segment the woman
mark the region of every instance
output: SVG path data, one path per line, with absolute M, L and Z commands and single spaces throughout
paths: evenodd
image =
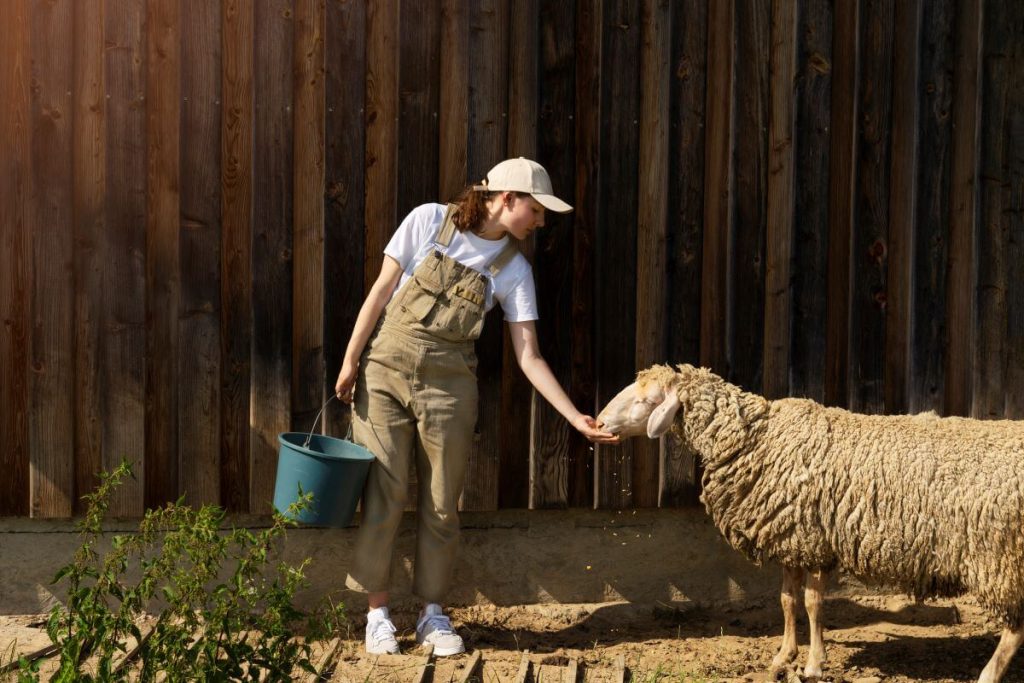
M 539 353 L 534 321 L 538 318 L 532 269 L 510 238 L 523 241 L 544 224 L 545 208 L 564 214 L 573 208 L 553 195 L 549 176 L 541 165 L 523 158 L 506 160 L 492 168 L 483 184 L 467 189 L 453 205 L 425 204 L 408 214 L 386 247 L 383 266 L 358 315 L 336 385 L 337 396 L 353 404 L 353 439 L 377 455 L 368 477 L 353 566 L 346 583 L 349 588 L 368 593 L 366 648 L 369 653 L 397 653 L 399 648 L 387 610 L 389 578 L 394 539 L 406 500 L 409 459 L 415 455 L 419 483 L 417 544 L 413 591 L 426 602 L 417 624 L 417 642 L 433 644 L 435 656 L 463 653 L 464 645 L 440 606 L 450 582 L 459 534 L 457 507 L 477 416 L 477 387 L 474 342 L 480 335 L 485 314 L 497 301 L 504 311 L 518 363 L 535 388 L 582 434 L 595 443 L 616 443 L 618 437 L 600 430 L 594 418 L 577 410 Z

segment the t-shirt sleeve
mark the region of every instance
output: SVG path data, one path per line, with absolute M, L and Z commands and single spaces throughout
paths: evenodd
M 408 271 L 411 264 L 420 246 L 427 240 L 433 237 L 432 232 L 436 227 L 434 219 L 437 213 L 437 205 L 431 204 L 424 204 L 412 210 L 404 219 L 385 248 L 384 253 L 397 261 L 404 271 Z
M 504 292 L 495 292 L 495 296 L 502 308 L 505 320 L 509 322 L 521 322 L 540 319 L 537 305 L 535 284 L 531 268 L 527 267 L 524 274 L 519 278 L 514 285 Z

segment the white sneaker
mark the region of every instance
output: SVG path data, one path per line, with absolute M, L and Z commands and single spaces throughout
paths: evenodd
M 419 644 L 431 644 L 435 647 L 433 651 L 435 656 L 448 656 L 466 652 L 463 640 L 454 630 L 448 617 L 444 615 L 441 606 L 432 603 L 425 606 L 418 621 L 416 629 L 416 639 Z
M 399 654 L 399 644 L 394 634 L 398 631 L 390 619 L 387 607 L 382 607 L 371 610 L 368 614 L 365 638 L 365 645 L 367 654 Z

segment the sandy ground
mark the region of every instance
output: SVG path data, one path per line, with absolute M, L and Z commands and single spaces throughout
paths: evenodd
M 529 681 L 566 681 L 571 662 L 578 664 L 578 681 L 619 681 L 619 662 L 625 663 L 627 681 L 767 681 L 767 668 L 781 640 L 781 612 L 776 603 L 712 610 L 681 606 L 604 603 L 583 605 L 477 606 L 452 609 L 452 618 L 471 651 L 480 650 L 483 663 L 471 680 L 500 683 L 517 681 L 525 656 L 530 662 Z M 848 591 L 828 597 L 825 608 L 827 661 L 823 679 L 851 683 L 975 680 L 997 643 L 995 628 L 970 598 L 916 604 L 900 595 Z M 395 613 L 403 655 L 374 657 L 362 653 L 362 623 L 354 617 L 350 633 L 343 634 L 333 681 L 415 681 L 423 658 L 414 641 L 414 612 Z M 27 653 L 49 643 L 39 616 L 0 617 L 0 646 Z M 461 679 L 469 654 L 438 660 L 426 678 L 437 682 Z M 1024 681 L 1024 654 L 1012 663 L 1004 682 Z M 806 626 L 801 624 L 801 666 L 806 652 Z

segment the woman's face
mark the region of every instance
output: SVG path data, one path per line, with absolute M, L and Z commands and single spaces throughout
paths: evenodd
M 545 208 L 531 196 L 527 195 L 518 196 L 514 193 L 503 193 L 505 210 L 502 216 L 501 222 L 507 233 L 518 240 L 525 240 L 538 228 L 543 227 L 545 220 Z

